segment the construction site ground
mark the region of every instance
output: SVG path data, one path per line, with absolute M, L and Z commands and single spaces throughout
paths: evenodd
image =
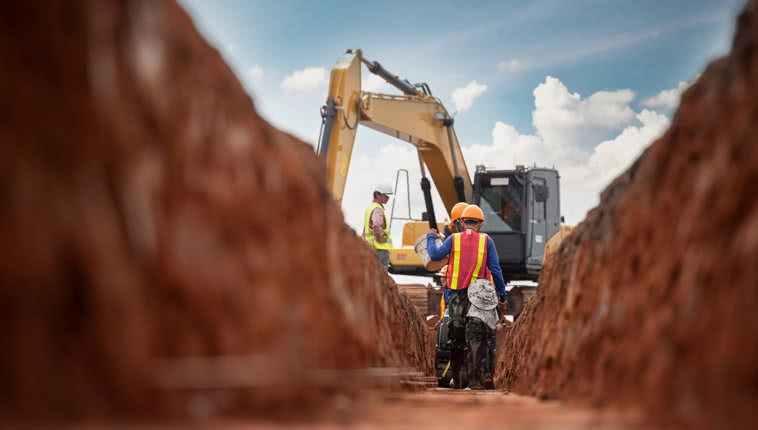
M 573 405 L 569 406 L 557 401 L 539 400 L 533 397 L 493 390 L 476 391 L 435 388 L 421 391 L 407 392 L 369 391 L 338 395 L 317 414 L 305 417 L 295 415 L 284 420 L 244 419 L 201 420 L 189 425 L 185 422 L 139 423 L 120 424 L 119 428 L 138 430 L 165 430 L 195 428 L 210 428 L 226 430 L 261 429 L 341 429 L 345 428 L 364 429 L 419 429 L 504 428 L 517 430 L 566 429 L 593 429 L 614 430 L 659 428 L 643 424 L 639 413 L 630 410 L 598 409 Z M 91 429 L 112 427 L 107 423 L 79 423 L 76 428 Z

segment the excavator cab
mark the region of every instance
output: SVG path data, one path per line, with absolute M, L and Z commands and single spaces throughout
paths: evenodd
M 488 234 L 494 241 L 506 283 L 513 281 L 536 281 L 540 274 L 547 240 L 558 232 L 560 227 L 559 175 L 555 169 L 518 167 L 514 170 L 489 170 L 479 165 L 475 173 L 473 202 L 482 208 L 486 220 L 481 231 Z M 509 292 L 509 314 L 518 315 L 523 305 L 536 291 L 536 286 L 513 286 Z
M 518 280 L 537 280 L 541 269 L 546 241 L 560 229 L 559 195 L 559 175 L 555 169 L 535 168 L 528 169 L 519 166 L 514 170 L 487 170 L 481 167 L 475 172 L 473 201 L 481 207 L 485 216 L 485 222 L 481 230 L 492 238 L 497 248 L 501 266 L 507 281 Z

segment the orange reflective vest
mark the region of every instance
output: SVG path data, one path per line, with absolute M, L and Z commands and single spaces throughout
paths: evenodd
M 492 281 L 491 274 L 487 268 L 487 244 L 488 236 L 471 229 L 467 229 L 460 233 L 456 233 L 452 235 L 452 247 L 449 259 L 447 273 L 447 287 L 452 290 L 458 290 L 467 288 L 472 281 L 481 278 L 487 278 Z

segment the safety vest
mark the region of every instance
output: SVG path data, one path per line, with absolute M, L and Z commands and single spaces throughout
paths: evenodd
M 447 287 L 452 290 L 458 290 L 467 288 L 472 281 L 481 278 L 487 278 L 491 280 L 491 274 L 487 268 L 487 244 L 488 236 L 471 229 L 467 229 L 461 233 L 456 233 L 451 236 L 453 242 L 448 264 L 447 275 Z
M 365 240 L 370 244 L 377 249 L 388 250 L 394 249 L 390 233 L 390 227 L 387 221 L 386 214 L 382 205 L 376 202 L 372 202 L 366 210 L 364 218 L 364 231 L 363 235 Z M 385 226 L 383 230 L 387 241 L 384 243 L 377 242 L 372 229 L 370 227 L 370 220 L 371 214 L 375 208 L 380 208 L 385 221 Z

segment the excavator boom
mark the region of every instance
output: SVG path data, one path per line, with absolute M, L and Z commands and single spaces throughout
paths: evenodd
M 439 99 L 433 97 L 426 84 L 413 84 L 390 73 L 377 62 L 370 62 L 362 58 L 361 50 L 349 51 L 339 59 L 332 70 L 326 105 L 322 113 L 324 124 L 318 152 L 326 158 L 328 170 L 328 185 L 335 199 L 341 203 L 358 125 L 363 125 L 414 145 L 418 151 L 423 176 L 422 183 L 427 201 L 427 211 L 433 224 L 433 210 L 429 193 L 429 182 L 425 175 L 427 169 L 437 188 L 448 213 L 457 202 L 470 200 L 473 192 L 470 176 L 453 127 L 453 120 Z M 403 95 L 381 94 L 361 91 L 361 65 L 362 61 L 372 71 L 402 91 Z
M 336 200 L 341 203 L 358 126 L 365 126 L 411 144 L 417 148 L 422 176 L 421 185 L 428 216 L 428 226 L 423 222 L 409 222 L 404 226 L 403 246 L 390 252 L 390 270 L 396 272 L 423 271 L 424 266 L 412 247 L 418 240 L 421 245 L 428 227 L 441 228 L 434 216 L 430 177 L 434 182 L 448 214 L 456 203 L 465 202 L 479 205 L 485 213 L 485 221 L 480 230 L 491 237 L 498 252 L 499 263 L 507 281 L 537 280 L 545 254 L 545 242 L 559 231 L 560 215 L 559 175 L 555 169 L 516 166 L 515 170 L 492 170 L 479 165 L 472 181 L 453 126 L 454 120 L 439 99 L 434 97 L 426 83 L 412 83 L 393 74 L 377 62 L 364 59 L 361 50 L 341 56 L 332 70 L 328 96 L 322 113 L 324 119 L 322 136 L 319 142 L 319 153 L 327 159 L 328 185 Z M 403 93 L 396 95 L 361 91 L 361 63 Z M 521 311 L 516 298 L 521 297 L 526 301 L 535 290 L 529 286 L 511 289 L 514 300 L 514 315 Z M 551 252 L 560 242 L 562 235 L 551 241 Z

